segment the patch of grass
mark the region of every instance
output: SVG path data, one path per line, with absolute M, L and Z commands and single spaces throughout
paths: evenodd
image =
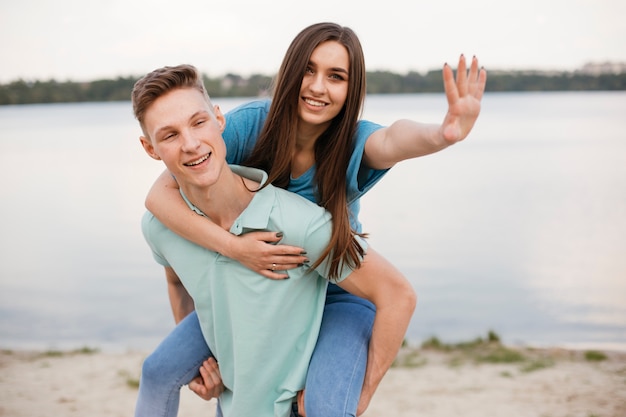
M 131 388 L 136 389 L 140 388 L 139 387 L 139 379 L 137 378 L 127 378 L 126 381 L 126 385 Z
M 507 346 L 503 345 L 499 335 L 490 330 L 485 337 L 478 337 L 472 340 L 455 343 L 447 343 L 435 336 L 429 338 L 423 341 L 417 350 L 439 352 L 444 355 L 435 355 L 438 360 L 443 359 L 451 367 L 457 367 L 472 363 L 479 364 L 512 365 L 516 368 L 505 366 L 501 376 L 504 377 L 533 372 L 556 366 L 564 360 L 568 360 L 592 362 L 598 362 L 612 360 L 612 356 L 606 352 L 595 350 L 582 351 L 559 348 L 550 348 Z M 426 365 L 425 361 L 420 361 L 415 354 L 410 360 L 414 361 L 412 366 Z M 626 375 L 626 368 L 616 371 L 621 375 Z M 400 362 L 397 366 L 405 366 Z
M 453 344 L 447 344 L 442 342 L 436 337 L 432 337 L 428 339 L 422 344 L 422 348 L 446 352 L 456 352 L 461 354 L 480 363 L 512 363 L 524 361 L 525 357 L 519 351 L 508 348 L 502 345 L 499 335 L 490 330 L 486 338 L 478 337 L 472 340 Z M 462 359 L 456 358 L 457 364 Z
M 409 348 L 405 346 L 399 353 L 391 366 L 396 367 L 408 367 L 412 368 L 419 367 L 423 366 L 427 364 L 427 359 L 421 356 L 419 350 Z
M 597 362 L 606 360 L 607 358 L 606 354 L 603 353 L 603 352 L 591 350 L 590 351 L 586 351 L 584 354 L 585 359 L 588 361 L 593 362 Z
M 424 341 L 421 346 L 422 349 L 432 350 L 436 350 L 440 351 L 442 350 L 446 351 L 450 349 L 450 345 L 447 345 L 441 342 L 436 336 L 432 336 L 432 337 Z
M 98 348 L 94 348 L 86 346 L 72 351 L 72 353 L 77 354 L 84 354 L 89 355 L 98 353 L 100 351 Z
M 124 370 L 119 370 L 118 375 L 125 379 L 125 382 L 128 387 L 134 389 L 138 389 L 139 387 L 140 379 L 138 378 L 133 377 L 128 371 Z
M 498 346 L 494 349 L 487 349 L 487 351 L 483 353 L 479 353 L 476 358 L 477 362 L 488 363 L 495 363 L 499 364 L 508 363 L 515 363 L 524 361 L 525 357 L 519 352 L 515 350 L 510 349 L 503 346 Z
M 501 345 L 500 338 L 494 331 L 490 330 L 487 335 L 487 338 L 478 337 L 472 340 L 468 341 L 450 344 L 444 343 L 438 338 L 434 336 L 424 341 L 421 345 L 422 349 L 426 349 L 442 351 L 470 351 L 478 348 L 482 348 L 486 346 Z
M 61 357 L 65 355 L 65 353 L 61 351 L 55 350 L 47 350 L 49 351 L 42 352 L 41 355 L 43 357 Z
M 455 355 L 453 358 L 448 361 L 448 366 L 452 368 L 457 368 L 465 364 L 465 360 L 460 356 L 459 355 Z
M 487 338 L 487 341 L 493 343 L 500 343 L 500 337 L 494 332 L 495 331 L 489 330 Z
M 53 349 L 43 352 L 38 356 L 50 358 L 55 357 L 62 357 L 68 355 L 78 355 L 76 354 L 85 355 L 89 355 L 94 354 L 99 352 L 99 349 L 85 346 L 85 347 L 80 348 L 69 351 L 62 351 Z
M 543 369 L 554 366 L 554 361 L 551 359 L 537 359 L 527 363 L 520 368 L 521 372 L 527 373 Z

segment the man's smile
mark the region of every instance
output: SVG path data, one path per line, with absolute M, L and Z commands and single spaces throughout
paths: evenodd
M 207 154 L 194 161 L 188 162 L 189 163 L 184 163 L 183 165 L 191 167 L 191 166 L 195 166 L 200 164 L 205 161 L 211 156 L 211 152 Z

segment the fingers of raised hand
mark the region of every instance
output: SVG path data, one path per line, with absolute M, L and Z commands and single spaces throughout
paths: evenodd
M 455 83 L 453 70 L 447 63 L 444 65 L 443 72 L 444 88 L 445 92 L 449 105 L 451 105 L 459 99 L 459 95 L 457 87 Z
M 486 72 L 483 68 L 479 69 L 479 63 L 477 57 L 473 56 L 471 60 L 469 71 L 468 71 L 465 57 L 462 53 L 459 60 L 459 64 L 456 73 L 456 79 L 449 95 L 447 88 L 446 91 L 449 101 L 453 101 L 466 95 L 470 95 L 480 100 L 484 92 L 486 81 Z M 448 67 L 448 78 L 453 75 L 452 69 Z M 444 82 L 446 79 L 446 68 L 444 68 Z M 451 84 L 449 79 L 448 84 Z
M 464 55 L 462 54 L 459 59 L 459 63 L 458 65 L 456 79 L 456 83 L 459 95 L 462 97 L 468 94 L 468 79 L 467 74 L 466 61 Z
M 478 59 L 474 56 L 471 63 L 469 74 L 468 93 L 473 96 L 480 100 L 482 97 L 485 88 L 486 80 L 486 71 L 478 66 Z

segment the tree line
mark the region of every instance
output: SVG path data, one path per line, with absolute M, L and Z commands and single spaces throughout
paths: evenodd
M 134 84 L 139 77 L 128 76 L 87 82 L 77 82 L 71 81 L 59 82 L 54 80 L 44 81 L 31 81 L 19 80 L 0 85 L 0 105 L 77 102 L 128 101 Z M 564 91 L 609 91 L 626 90 L 626 72 L 592 75 L 579 72 L 558 72 L 546 73 L 538 71 L 489 71 L 486 92 Z M 378 94 L 438 93 L 443 92 L 442 70 L 435 70 L 424 74 L 417 72 L 402 74 L 385 71 L 367 72 L 367 94 Z M 234 74 L 228 74 L 222 77 L 203 77 L 206 86 L 212 97 L 248 97 L 267 96 L 271 90 L 272 77 L 260 74 L 244 77 Z

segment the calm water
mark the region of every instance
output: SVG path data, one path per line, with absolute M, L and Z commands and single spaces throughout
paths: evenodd
M 508 343 L 626 349 L 626 93 L 620 93 L 562 93 L 492 94 L 485 96 L 483 111 L 472 135 L 464 142 L 435 155 L 399 164 L 363 201 L 361 219 L 373 245 L 403 271 L 418 292 L 419 302 L 407 336 L 416 343 L 434 334 L 446 341 L 468 340 L 494 329 Z M 0 347 L 69 348 L 88 345 L 109 349 L 151 349 L 173 326 L 162 269 L 153 260 L 139 229 L 145 194 L 163 166 L 146 156 L 138 143 L 139 130 L 127 102 L 0 107 L 0 174 L 2 202 L 0 206 Z M 445 111 L 444 95 L 369 96 L 364 116 L 384 124 L 403 117 L 438 123 Z M 215 101 L 226 111 L 243 100 L 219 99 Z

